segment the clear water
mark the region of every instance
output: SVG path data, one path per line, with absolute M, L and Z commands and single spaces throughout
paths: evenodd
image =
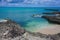
M 53 11 L 45 10 L 43 9 L 47 8 L 51 8 L 54 9 L 52 8 L 60 10 L 60 7 L 0 7 L 0 19 L 8 18 L 15 21 L 20 24 L 23 28 L 29 31 L 34 32 L 37 30 L 42 29 L 40 28 L 44 28 L 51 25 L 51 24 L 48 23 L 48 21 L 42 18 L 33 18 L 32 15 L 35 14 L 42 14 L 44 12 L 51 12 Z

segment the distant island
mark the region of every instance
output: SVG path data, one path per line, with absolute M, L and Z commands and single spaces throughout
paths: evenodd
M 60 11 L 57 9 L 47 9 L 49 8 L 45 9 L 45 10 L 52 11 Z

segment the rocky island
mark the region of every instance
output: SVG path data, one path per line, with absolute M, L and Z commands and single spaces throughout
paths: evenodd
M 53 11 L 60 11 L 57 9 L 51 9 L 48 8 L 44 10 Z
M 42 33 L 36 33 L 32 32 L 34 33 L 28 31 L 24 29 L 18 24 L 15 22 L 11 20 L 4 19 L 4 20 L 0 22 L 0 40 L 60 40 L 60 33 L 55 34 L 51 35 L 47 35 Z

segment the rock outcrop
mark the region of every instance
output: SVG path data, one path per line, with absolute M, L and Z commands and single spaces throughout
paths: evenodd
M 23 35 L 25 32 L 26 31 L 22 28 L 20 28 L 20 25 L 16 24 L 14 21 L 8 20 L 5 22 L 1 21 L 0 24 L 0 39 L 3 38 L 7 38 L 5 39 L 10 38 L 12 38 Z
M 33 33 L 25 30 L 18 24 L 13 21 L 9 20 L 5 21 L 7 22 L 0 22 L 0 40 L 60 40 L 60 33 L 52 35 L 48 35 L 40 33 Z
M 48 22 L 50 22 L 50 23 L 56 23 L 56 24 L 60 24 L 60 12 L 52 12 L 52 13 L 47 13 L 47 14 L 51 14 L 51 15 L 53 14 L 54 16 L 48 16 L 48 15 L 45 15 L 41 17 L 44 18 L 49 21 Z M 46 13 L 45 14 L 46 14 Z
M 42 15 L 38 14 L 37 15 L 33 15 L 33 17 L 38 17 L 46 19 L 49 23 L 51 23 L 60 24 L 60 12 L 51 12 L 49 13 L 43 13 Z M 51 14 L 51 15 L 50 16 L 50 14 Z
M 42 18 L 45 18 L 49 23 L 60 24 L 60 17 L 52 16 L 42 16 Z

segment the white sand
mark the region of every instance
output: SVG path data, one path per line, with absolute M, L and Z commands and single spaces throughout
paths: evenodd
M 48 34 L 46 35 L 51 34 L 51 35 L 55 34 L 60 33 L 60 25 L 59 25 L 55 24 L 57 25 L 52 25 L 49 27 L 43 28 L 36 31 L 42 33 L 44 34 Z

